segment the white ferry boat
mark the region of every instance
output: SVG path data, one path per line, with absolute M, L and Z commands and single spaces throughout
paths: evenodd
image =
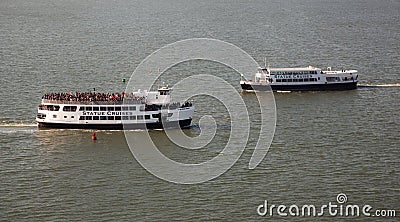
M 241 80 L 240 82 L 241 86 L 244 91 L 254 91 L 252 90 L 262 91 L 269 90 L 269 85 L 273 91 L 314 91 L 337 90 L 349 90 L 357 88 L 358 76 L 358 70 L 345 70 L 333 71 L 330 66 L 325 70 L 309 66 L 308 67 L 296 68 L 259 68 L 255 75 L 254 80 Z
M 43 95 L 41 103 L 38 108 L 38 113 L 36 119 L 40 128 L 61 128 L 84 129 L 104 129 L 111 130 L 134 129 L 160 129 L 172 127 L 178 127 L 185 128 L 190 127 L 193 114 L 195 109 L 191 102 L 186 101 L 182 103 L 176 102 L 171 102 L 170 88 L 166 87 L 162 87 L 155 91 L 139 91 L 132 93 L 117 93 L 109 94 L 92 92 L 86 93 L 51 93 Z

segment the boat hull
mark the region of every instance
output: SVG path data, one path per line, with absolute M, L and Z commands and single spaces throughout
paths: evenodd
M 263 91 L 270 91 L 271 88 L 274 91 L 331 91 L 348 90 L 352 90 L 357 88 L 357 82 L 347 82 L 345 83 L 338 83 L 316 84 L 309 84 L 297 85 L 299 84 L 293 85 L 280 85 L 276 84 L 276 85 L 272 84 L 268 85 L 254 85 L 243 83 L 241 85 L 242 89 L 248 91 L 252 90 Z
M 40 122 L 39 121 L 38 128 L 47 128 L 70 129 L 86 129 L 109 130 L 124 130 L 147 129 L 154 129 L 177 128 L 189 128 L 191 124 L 191 119 L 187 119 L 183 120 L 169 122 L 163 125 L 161 122 L 130 124 L 85 124 L 63 123 Z

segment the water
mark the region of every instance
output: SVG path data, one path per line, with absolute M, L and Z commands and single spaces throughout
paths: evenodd
M 1 77 L 0 102 L 0 220 L 9 221 L 79 220 L 90 221 L 147 221 L 179 219 L 184 221 L 225 220 L 251 221 L 265 219 L 257 215 L 256 208 L 265 200 L 275 204 L 311 204 L 320 205 L 335 202 L 337 193 L 345 193 L 352 204 L 368 204 L 381 209 L 396 209 L 400 215 L 399 115 L 400 81 L 399 1 L 316 1 L 312 0 L 290 1 L 254 1 L 247 3 L 239 1 L 83 1 L 13 1 L 5 0 L 0 2 L 0 73 Z M 262 163 L 254 170 L 247 169 L 256 138 L 251 134 L 248 147 L 234 167 L 217 179 L 199 185 L 179 185 L 166 182 L 151 175 L 139 165 L 130 152 L 122 131 L 99 131 L 96 143 L 90 140 L 91 131 L 73 130 L 38 130 L 33 120 L 42 94 L 54 91 L 87 91 L 95 87 L 99 91 L 123 91 L 122 77 L 128 78 L 138 64 L 153 51 L 169 43 L 192 37 L 204 37 L 220 39 L 234 44 L 246 51 L 261 64 L 266 56 L 269 65 L 275 67 L 312 66 L 359 69 L 362 87 L 358 90 L 342 92 L 276 93 L 277 117 L 276 132 L 269 153 Z M 205 151 L 197 151 L 190 155 L 169 143 L 161 131 L 152 131 L 151 135 L 162 143 L 161 151 L 175 160 L 198 161 L 217 155 L 229 138 L 229 126 L 222 121 L 217 136 Z M 192 74 L 217 73 L 237 88 L 240 75 L 217 64 L 188 62 L 170 71 L 172 82 L 180 78 L 176 73 Z M 202 114 L 210 114 L 208 98 L 199 98 L 196 103 L 197 109 L 194 125 Z M 226 109 L 216 103 L 211 113 L 217 117 L 226 117 Z M 251 106 L 254 99 L 254 94 L 241 94 Z M 314 218 L 284 218 L 274 215 L 273 220 L 284 219 L 309 220 Z M 199 128 L 194 127 L 185 132 L 196 134 Z M 332 220 L 332 217 L 321 217 L 316 220 Z M 365 221 L 362 216 L 351 220 Z

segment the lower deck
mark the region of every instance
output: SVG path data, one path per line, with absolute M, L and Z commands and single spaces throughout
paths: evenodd
M 172 121 L 164 123 L 160 122 L 143 123 L 139 123 L 131 124 L 133 123 L 126 124 L 118 123 L 120 124 L 94 123 L 83 124 L 71 123 L 59 123 L 43 122 L 39 122 L 39 128 L 48 128 L 71 129 L 86 129 L 109 130 L 124 130 L 147 129 L 154 129 L 177 128 L 189 128 L 191 124 L 192 118 L 176 121 Z

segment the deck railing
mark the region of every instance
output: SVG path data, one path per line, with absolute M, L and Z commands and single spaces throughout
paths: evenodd
M 133 104 L 145 104 L 145 101 L 143 100 L 126 99 L 123 101 L 74 101 L 60 100 L 56 100 L 42 99 L 42 103 L 57 104 L 62 104 L 81 105 L 114 105 Z

